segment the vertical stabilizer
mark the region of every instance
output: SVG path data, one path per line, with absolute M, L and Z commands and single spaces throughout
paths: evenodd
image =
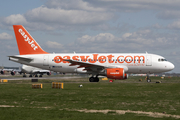
M 17 43 L 19 51 L 20 56 L 21 55 L 34 54 L 47 54 L 49 53 L 45 52 L 33 38 L 22 25 L 13 25 L 14 31 L 16 38 Z

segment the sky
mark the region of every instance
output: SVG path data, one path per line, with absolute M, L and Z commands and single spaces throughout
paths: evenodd
M 180 0 L 157 0 L 32 0 L 28 1 L 22 0 L 3 0 L 0 5 L 0 57 L 0 66 L 17 67 L 21 65 L 11 61 L 9 61 L 7 56 L 14 55 L 18 55 L 19 53 L 12 25 L 23 25 L 45 51 L 51 53 L 73 53 L 74 51 L 77 53 L 144 53 L 146 52 L 160 55 L 164 57 L 175 65 L 175 69 L 172 72 L 180 73 Z

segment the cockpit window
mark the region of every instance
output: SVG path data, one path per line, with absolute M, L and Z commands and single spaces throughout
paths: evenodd
M 158 60 L 159 62 L 166 61 L 168 61 L 164 58 L 159 58 Z

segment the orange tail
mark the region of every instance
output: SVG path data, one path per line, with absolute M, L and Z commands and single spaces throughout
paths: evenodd
M 49 53 L 45 52 L 33 38 L 22 25 L 13 25 L 14 30 L 15 34 L 18 47 L 19 51 L 20 56 L 21 55 L 32 54 L 47 54 Z

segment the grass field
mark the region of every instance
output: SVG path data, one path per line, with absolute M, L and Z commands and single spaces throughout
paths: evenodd
M 165 120 L 180 119 L 180 78 L 176 77 L 168 78 L 161 80 L 160 77 L 151 77 L 153 83 L 147 83 L 144 79 L 146 77 L 131 77 L 124 81 L 114 81 L 112 84 L 107 81 L 101 81 L 98 83 L 89 83 L 88 78 L 68 79 L 41 80 L 37 83 L 43 83 L 43 89 L 32 89 L 31 86 L 33 83 L 29 80 L 22 80 L 10 81 L 7 83 L 0 83 L 0 120 L 20 120 L 18 119 L 27 120 L 57 120 L 61 119 L 64 120 L 96 120 L 94 119 L 103 120 L 117 120 L 121 119 L 126 120 L 153 120 L 151 119 Z M 64 89 L 51 89 L 51 82 L 55 81 L 64 82 Z M 163 83 L 154 83 L 159 80 Z M 83 86 L 81 89 L 79 86 L 81 83 Z M 139 79 L 144 80 L 140 82 Z

